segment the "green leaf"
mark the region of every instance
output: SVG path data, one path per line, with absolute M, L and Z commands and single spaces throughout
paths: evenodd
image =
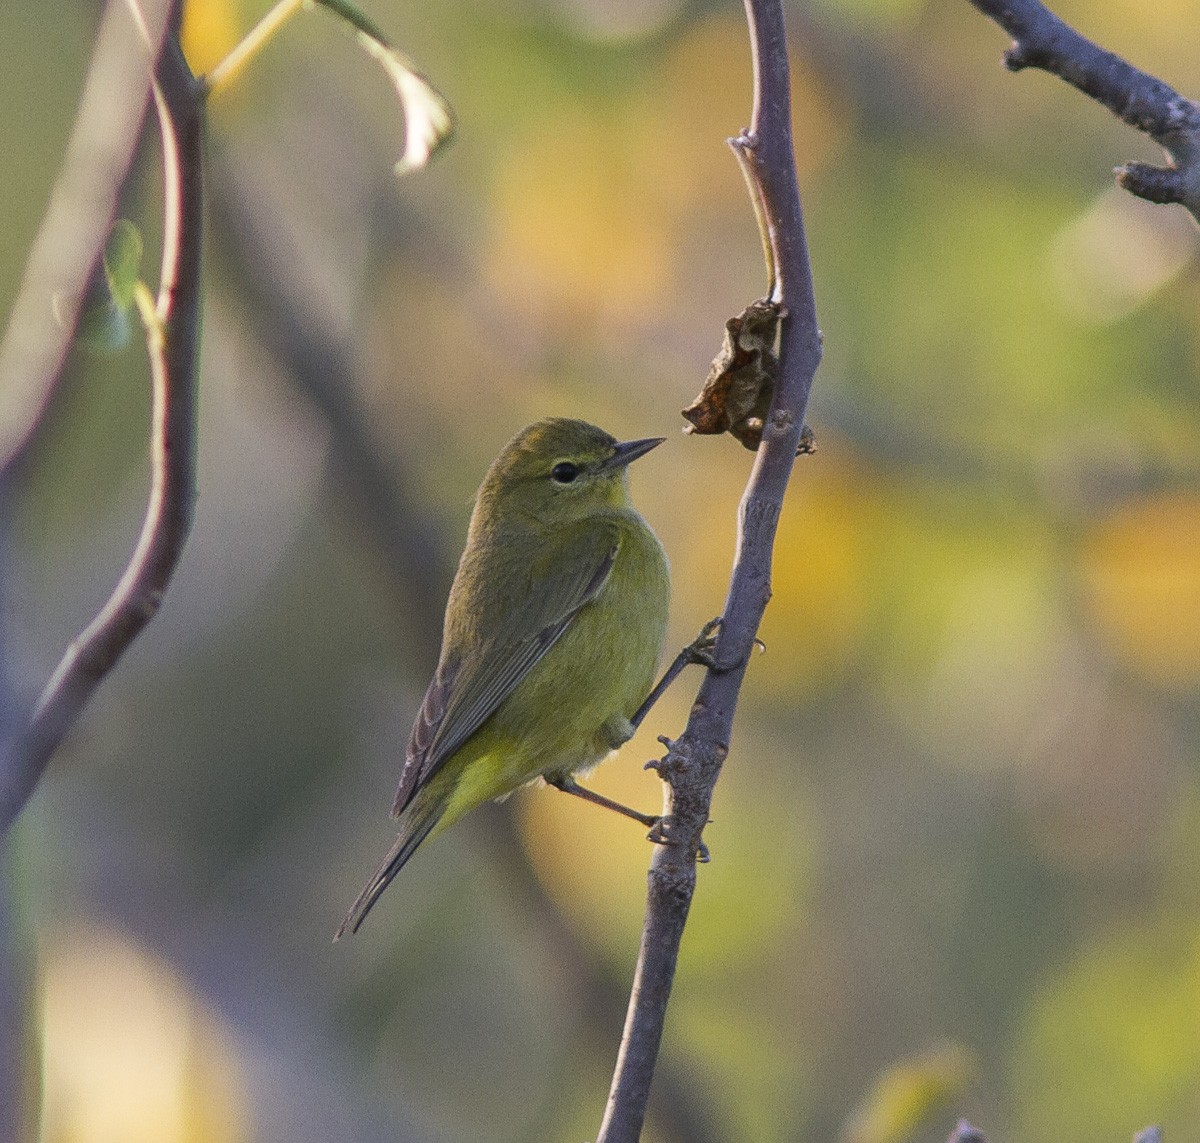
M 453 114 L 447 101 L 415 67 L 409 59 L 391 46 L 379 29 L 348 0 L 309 0 L 313 4 L 325 8 L 352 26 L 359 45 L 384 68 L 399 96 L 405 116 L 405 149 L 395 168 L 397 175 L 425 167 L 434 152 L 451 136 L 454 127 Z
M 112 352 L 123 348 L 130 338 L 132 327 L 131 314 L 140 280 L 139 271 L 144 247 L 142 238 L 136 226 L 127 220 L 121 219 L 113 225 L 102 259 L 102 274 L 97 273 L 81 308 L 75 339 L 86 348 L 101 352 Z M 53 301 L 57 318 L 61 321 L 61 299 L 56 297 Z
M 144 246 L 140 232 L 134 224 L 125 219 L 119 219 L 114 225 L 103 255 L 104 273 L 113 302 L 121 311 L 128 311 L 133 304 Z

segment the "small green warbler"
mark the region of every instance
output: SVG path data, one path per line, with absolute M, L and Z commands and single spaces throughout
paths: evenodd
M 478 492 L 468 534 L 447 604 L 440 659 L 412 730 L 392 812 L 399 821 L 399 836 L 350 910 L 336 936 L 357 930 L 377 899 L 422 842 L 449 827 L 477 807 L 536 779 L 652 822 L 574 784 L 574 775 L 595 765 L 634 734 L 633 718 L 652 686 L 667 624 L 670 578 L 662 545 L 629 500 L 627 465 L 661 443 L 664 437 L 622 442 L 584 421 L 554 418 L 540 421 L 520 431 L 494 460 Z

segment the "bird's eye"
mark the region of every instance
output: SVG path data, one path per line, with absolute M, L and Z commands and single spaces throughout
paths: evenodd
M 554 466 L 551 472 L 551 476 L 554 481 L 563 484 L 568 484 L 575 480 L 578 475 L 579 471 L 578 467 L 574 464 L 569 462 L 560 462 Z

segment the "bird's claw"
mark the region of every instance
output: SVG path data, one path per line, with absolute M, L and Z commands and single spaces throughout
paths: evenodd
M 672 840 L 669 833 L 669 827 L 670 817 L 659 817 L 651 827 L 647 835 L 647 840 L 654 844 L 662 845 L 671 844 Z M 708 864 L 711 860 L 711 853 L 702 838 L 697 845 L 696 861 L 701 864 Z
M 684 653 L 690 663 L 704 666 L 711 670 L 718 671 L 724 669 L 715 658 L 713 653 L 716 645 L 716 635 L 722 623 L 721 617 L 716 617 L 705 624 L 696 639 L 684 649 Z
M 651 827 L 646 837 L 651 843 L 661 845 L 668 844 L 669 840 L 667 835 L 666 820 L 661 815 Z
M 706 666 L 709 670 L 719 673 L 732 669 L 735 664 L 722 663 L 715 658 L 716 634 L 722 624 L 722 617 L 716 617 L 705 624 L 697 638 L 684 649 L 683 653 L 690 663 Z M 752 645 L 764 653 L 767 649 L 765 642 L 756 636 Z

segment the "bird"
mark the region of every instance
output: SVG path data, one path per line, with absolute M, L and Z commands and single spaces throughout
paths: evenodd
M 392 810 L 399 835 L 345 917 L 334 939 L 356 932 L 385 889 L 418 848 L 480 806 L 539 780 L 652 825 L 658 822 L 578 785 L 574 777 L 591 769 L 631 737 L 653 683 L 667 627 L 671 579 L 663 546 L 630 499 L 627 466 L 665 441 L 660 437 L 621 441 L 586 421 L 557 417 L 537 421 L 518 432 L 492 462 L 477 493 L 466 542 L 448 598 L 439 660 L 412 728 Z

